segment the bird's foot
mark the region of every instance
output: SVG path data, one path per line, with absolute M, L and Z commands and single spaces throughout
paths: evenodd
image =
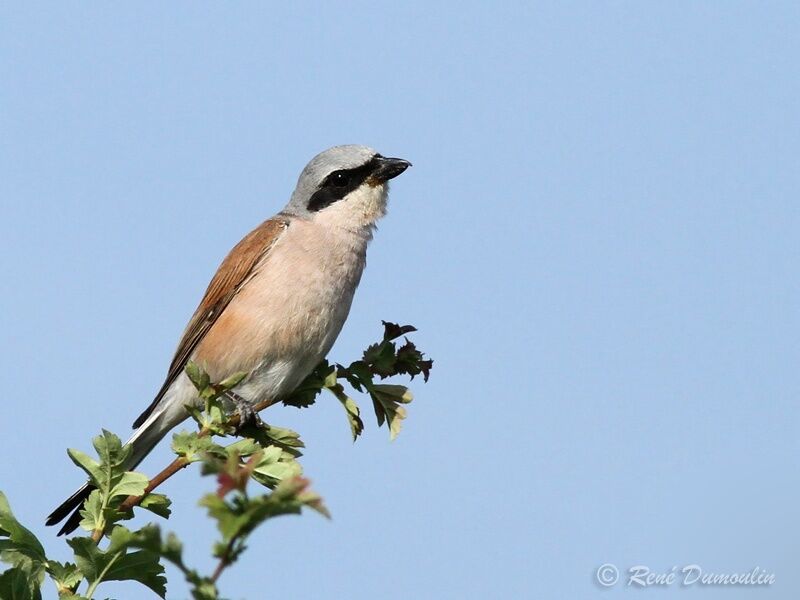
M 261 428 L 264 424 L 259 415 L 255 410 L 252 403 L 230 390 L 225 392 L 225 396 L 235 405 L 239 418 L 239 422 L 236 428 L 237 433 L 241 432 L 243 428 L 250 426 Z

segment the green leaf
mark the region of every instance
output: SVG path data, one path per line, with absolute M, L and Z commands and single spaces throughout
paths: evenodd
M 228 418 L 221 401 L 216 398 L 210 398 L 206 398 L 206 414 L 207 420 L 204 426 L 211 428 L 217 434 L 225 434 L 228 429 L 231 429 L 225 426 Z
M 188 361 L 185 368 L 185 371 L 190 380 L 199 392 L 203 392 L 210 385 L 210 377 L 201 367 L 192 361 Z
M 80 511 L 82 518 L 79 525 L 83 529 L 87 531 L 93 531 L 101 529 L 105 526 L 106 520 L 103 509 L 103 496 L 99 489 L 95 489 L 90 494 Z
M 392 384 L 373 384 L 372 390 L 388 399 L 400 403 L 407 404 L 413 401 L 413 394 L 407 386 Z
M 311 406 L 315 401 L 317 396 L 326 385 L 326 381 L 333 375 L 335 383 L 335 366 L 329 364 L 326 360 L 322 360 L 315 368 L 295 389 L 290 396 L 282 401 L 284 405 L 300 408 L 305 408 Z
M 360 391 L 362 391 L 361 386 L 365 387 L 371 384 L 373 379 L 373 376 L 369 366 L 363 361 L 355 361 L 346 369 L 350 376 L 347 381 L 353 385 L 352 379 L 359 383 L 359 386 L 354 385 L 354 387 Z
M 0 537 L 5 538 L 0 540 L 0 560 L 12 565 L 14 569 L 20 569 L 26 573 L 31 586 L 31 593 L 41 585 L 44 577 L 46 558 L 44 549 L 39 541 L 33 533 L 19 523 L 12 512 L 6 496 L 0 491 Z M 13 573 L 8 576 L 6 582 L 10 590 L 14 590 L 18 574 Z M 5 598 L 1 594 L 0 598 Z
M 433 365 L 433 360 L 423 360 L 424 354 L 419 351 L 413 343 L 406 339 L 405 345 L 398 349 L 396 355 L 396 360 L 393 374 L 409 374 L 412 380 L 417 374 L 422 373 L 424 381 L 427 382 Z
M 406 409 L 400 404 L 406 404 L 411 402 L 413 397 L 410 391 L 407 387 L 401 385 L 379 384 L 375 384 L 370 387 L 370 395 L 372 398 L 379 426 L 385 421 L 387 422 L 390 430 L 390 439 L 394 440 L 400 432 L 402 420 L 406 418 Z
M 157 554 L 179 567 L 187 576 L 192 576 L 193 572 L 188 569 L 183 562 L 182 553 L 183 548 L 179 539 L 172 533 L 167 534 L 166 539 L 162 541 L 159 526 L 152 524 L 147 524 L 139 530 L 134 532 L 127 543 L 129 548 L 136 548 L 149 551 Z
M 111 567 L 104 577 L 104 581 L 114 581 L 133 580 L 143 584 L 162 598 L 166 596 L 166 580 L 163 567 L 160 563 L 158 554 L 144 550 L 138 550 L 126 554 Z
M 166 579 L 163 574 L 164 568 L 159 562 L 159 553 L 148 550 L 137 550 L 129 553 L 128 548 L 136 539 L 133 533 L 124 527 L 117 525 L 111 532 L 109 545 L 106 551 L 101 551 L 90 537 L 76 537 L 66 540 L 74 551 L 77 567 L 89 583 L 90 589 L 94 589 L 101 581 L 114 581 L 133 580 L 141 583 L 163 598 L 166 593 Z
M 77 567 L 81 573 L 90 583 L 96 580 L 108 562 L 106 558 L 91 538 L 87 537 L 75 537 L 65 540 L 73 550 Z
M 87 473 L 94 486 L 107 495 L 114 486 L 123 476 L 125 472 L 125 463 L 130 458 L 131 446 L 122 446 L 119 437 L 103 429 L 101 435 L 94 438 L 93 444 L 101 461 L 98 462 L 77 449 L 69 449 L 68 453 L 73 462 Z
M 302 467 L 298 462 L 294 461 L 287 462 L 283 461 L 279 461 L 274 463 L 255 469 L 252 475 L 254 479 L 266 487 L 273 488 L 282 480 L 302 475 Z
M 94 460 L 86 454 L 76 449 L 68 449 L 67 452 L 71 460 L 80 468 L 86 472 L 94 485 L 98 486 L 99 482 L 103 480 L 103 473 L 98 462 Z
M 368 347 L 364 354 L 363 360 L 369 367 L 372 372 L 382 377 L 386 377 L 395 374 L 394 366 L 396 361 L 395 354 L 395 344 L 392 342 L 385 341 L 378 344 L 374 344 Z
M 144 497 L 139 504 L 140 507 L 166 519 L 170 518 L 171 512 L 171 500 L 165 495 L 151 492 Z
M 267 429 L 266 435 L 270 443 L 277 445 L 287 450 L 294 451 L 293 453 L 296 457 L 302 455 L 296 449 L 305 447 L 298 433 L 288 428 L 282 428 L 270 425 Z
M 270 446 L 264 449 L 259 461 L 254 467 L 251 475 L 253 479 L 270 488 L 274 488 L 284 479 L 298 476 L 302 474 L 302 467 L 294 458 L 294 456 L 277 446 Z
M 172 444 L 172 448 L 175 453 L 185 458 L 191 462 L 202 460 L 205 455 L 210 452 L 217 454 L 223 452 L 222 447 L 215 443 L 210 436 L 199 436 L 197 432 L 190 432 L 182 431 L 173 435 Z
M 294 477 L 294 478 L 283 480 L 271 495 L 267 496 L 265 500 L 274 501 L 279 504 L 279 510 L 285 510 L 287 514 L 295 512 L 291 506 L 297 504 L 297 513 L 301 507 L 309 507 L 327 518 L 330 518 L 330 514 L 323 502 L 321 496 L 309 489 L 310 480 L 302 477 Z
M 171 447 L 174 452 L 180 456 L 185 456 L 190 453 L 194 442 L 197 438 L 197 432 L 191 432 L 184 430 L 182 430 L 173 434 L 171 443 Z
M 106 465 L 117 471 L 122 471 L 122 467 L 128 459 L 132 450 L 131 446 L 123 446 L 119 437 L 103 428 L 100 436 L 93 438 L 93 445 L 100 459 L 101 465 Z
M 246 457 L 251 455 L 258 451 L 263 447 L 254 440 L 249 438 L 245 438 L 237 441 L 224 447 L 226 455 L 230 455 L 234 453 L 241 457 Z
M 360 415 L 360 409 L 352 398 L 347 396 L 342 385 L 338 383 L 327 388 L 340 401 L 345 410 L 354 443 L 363 430 L 364 425 Z
M 323 387 L 330 388 L 337 385 L 337 371 L 335 366 L 330 366 L 326 373 L 324 378 L 322 382 Z
M 223 536 L 218 548 L 223 548 L 236 538 L 242 539 L 267 519 L 286 514 L 300 514 L 302 507 L 309 507 L 328 517 L 330 515 L 318 495 L 308 490 L 308 480 L 301 477 L 292 477 L 281 481 L 272 493 L 251 498 L 239 493 L 234 494 L 232 500 L 226 500 L 215 494 L 206 494 L 199 503 L 206 507 L 210 516 L 217 521 L 217 528 Z
M 192 596 L 194 600 L 219 600 L 218 591 L 215 584 L 209 580 L 200 580 L 195 582 L 192 590 Z
M 41 600 L 41 594 L 38 585 L 33 585 L 30 571 L 23 567 L 13 567 L 0 574 L 0 597 L 3 600 Z
M 47 562 L 47 572 L 53 580 L 56 586 L 60 598 L 65 597 L 74 598 L 73 591 L 82 580 L 82 575 L 77 566 L 71 563 L 62 563 L 52 560 Z
M 201 427 L 210 429 L 213 434 L 226 435 L 234 429 L 227 425 L 228 417 L 223 405 L 228 399 L 224 397 L 228 388 L 226 386 L 234 387 L 242 374 L 238 373 L 226 380 L 221 384 L 206 383 L 204 388 L 197 393 L 204 402 L 203 407 L 191 403 L 184 406 L 190 415 Z M 205 378 L 198 384 L 204 384 Z
M 148 478 L 141 473 L 128 471 L 124 473 L 109 492 L 108 497 L 113 498 L 120 496 L 139 496 L 143 494 L 149 482 Z

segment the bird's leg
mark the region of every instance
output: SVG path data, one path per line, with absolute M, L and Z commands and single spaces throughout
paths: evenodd
M 253 404 L 229 389 L 224 394 L 235 406 L 240 418 L 237 432 L 246 426 L 251 425 L 258 427 L 264 426 L 258 414 L 254 409 Z

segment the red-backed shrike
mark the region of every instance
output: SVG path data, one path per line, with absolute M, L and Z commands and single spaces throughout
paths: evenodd
M 206 370 L 214 382 L 238 372 L 250 373 L 232 392 L 249 404 L 288 396 L 330 350 L 347 317 L 366 262 L 366 250 L 376 223 L 386 212 L 388 181 L 405 171 L 411 164 L 403 159 L 383 157 L 370 148 L 357 145 L 332 147 L 313 158 L 303 170 L 287 207 L 243 238 L 222 262 L 182 335 L 165 381 L 152 403 L 134 422 L 135 431 L 127 443 L 133 448 L 127 469 L 133 469 L 171 429 L 188 417 L 185 406 L 199 403 L 196 390 L 184 371 L 187 361 L 194 361 Z M 73 532 L 80 520 L 79 509 L 93 488 L 87 483 L 56 509 L 46 520 L 50 526 L 71 515 L 58 534 Z

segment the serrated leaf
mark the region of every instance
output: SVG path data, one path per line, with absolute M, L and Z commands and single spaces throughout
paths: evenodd
M 282 428 L 271 425 L 266 428 L 266 436 L 270 444 L 278 445 L 284 449 L 289 451 L 296 457 L 301 456 L 301 452 L 296 449 L 305 447 L 304 443 L 297 432 L 287 428 Z
M 300 408 L 306 408 L 312 405 L 316 401 L 316 397 L 325 386 L 326 382 L 330 378 L 331 374 L 335 374 L 335 367 L 327 362 L 327 360 L 322 360 L 315 368 L 295 389 L 289 396 L 282 401 L 284 405 Z
M 19 569 L 27 574 L 31 586 L 31 592 L 41 584 L 44 577 L 46 558 L 44 549 L 39 541 L 33 533 L 18 522 L 12 512 L 6 496 L 0 491 L 0 534 L 4 539 L 0 539 L 0 560 L 12 565 L 14 569 Z M 13 590 L 17 575 L 13 574 L 8 576 L 6 583 Z
M 307 489 L 309 481 L 301 477 L 292 477 L 281 481 L 272 493 L 251 498 L 236 493 L 231 500 L 226 500 L 216 494 L 206 494 L 199 503 L 206 507 L 210 516 L 217 521 L 217 527 L 222 535 L 222 541 L 217 547 L 222 550 L 233 538 L 243 538 L 267 519 L 286 514 L 299 514 L 304 506 L 314 509 L 323 514 L 328 514 L 320 497 Z
M 109 545 L 106 551 L 100 550 L 91 538 L 81 537 L 70 538 L 66 541 L 73 549 L 77 566 L 90 585 L 105 581 L 135 580 L 141 583 L 163 598 L 166 592 L 166 580 L 163 574 L 163 567 L 158 560 L 158 553 L 147 550 L 128 551 L 128 547 L 136 539 L 133 533 L 118 524 L 111 532 Z
M 205 426 L 217 425 L 220 431 L 224 431 L 224 426 L 227 421 L 227 415 L 220 400 L 215 398 L 208 398 L 206 404 L 206 414 L 209 420 Z
M 82 579 L 82 575 L 76 565 L 71 563 L 61 563 L 57 561 L 50 560 L 47 564 L 47 572 L 53 580 L 55 584 L 60 597 L 65 596 L 72 598 L 74 597 L 73 592 Z
M 376 384 L 371 387 L 370 392 L 378 421 L 379 426 L 383 425 L 384 421 L 388 423 L 390 434 L 390 439 L 395 440 L 401 429 L 402 422 L 406 417 L 406 409 L 400 404 L 405 404 L 411 402 L 412 398 L 410 390 L 404 386 L 384 384 Z
M 172 444 L 172 448 L 175 453 L 189 461 L 194 462 L 202 460 L 208 454 L 219 455 L 224 456 L 225 452 L 224 448 L 216 443 L 210 436 L 199 436 L 197 432 L 190 432 L 182 431 L 173 435 Z
M 170 518 L 171 512 L 171 500 L 165 495 L 151 492 L 142 499 L 139 504 L 140 507 L 166 519 Z
M 81 451 L 69 448 L 68 453 L 72 461 L 87 473 L 93 485 L 106 495 L 122 477 L 125 472 L 124 466 L 130 455 L 131 450 L 130 446 L 123 446 L 117 436 L 106 430 L 102 430 L 101 435 L 94 437 L 92 442 L 98 454 L 99 463 Z
M 268 487 L 273 488 L 282 480 L 291 477 L 299 476 L 302 472 L 302 468 L 292 455 L 277 446 L 271 446 L 264 449 L 259 460 L 253 468 L 251 475 L 258 482 Z
M 197 364 L 192 361 L 188 361 L 184 370 L 192 383 L 199 392 L 202 392 L 207 389 L 210 383 L 210 376 Z
M 412 342 L 406 339 L 406 343 L 397 350 L 394 370 L 395 374 L 409 374 L 412 380 L 417 374 L 422 373 L 425 382 L 427 382 L 433 365 L 433 360 L 423 360 L 424 355 L 416 347 Z
M 76 449 L 68 449 L 67 451 L 68 455 L 74 464 L 86 472 L 92 482 L 96 487 L 100 485 L 100 482 L 104 480 L 103 472 L 100 468 L 100 464 L 86 454 Z
M 338 378 L 343 378 L 355 389 L 360 392 L 363 392 L 363 388 L 361 380 L 356 374 L 351 371 L 351 368 L 355 363 L 351 363 L 351 367 L 349 369 L 339 364 L 336 365 Z M 355 362 L 361 362 L 360 360 Z
M 171 447 L 174 452 L 180 456 L 184 456 L 189 453 L 194 441 L 198 438 L 197 432 L 189 432 L 185 430 L 182 430 L 173 434 L 171 442 Z
M 264 465 L 276 462 L 280 460 L 283 454 L 283 452 L 281 448 L 277 446 L 270 446 L 266 448 L 260 448 L 260 454 L 256 463 L 256 466 Z
M 0 597 L 3 600 L 41 600 L 41 594 L 38 586 L 31 586 L 31 573 L 26 569 L 22 567 L 12 567 L 0 574 Z
M 372 390 L 382 396 L 389 400 L 404 404 L 410 403 L 413 399 L 413 395 L 410 389 L 406 386 L 394 384 L 373 384 Z
M 149 479 L 141 473 L 128 471 L 123 474 L 109 492 L 108 497 L 113 498 L 120 496 L 139 496 L 143 494 L 146 488 L 149 483 Z
M 342 385 L 337 383 L 337 384 L 328 388 L 340 402 L 344 408 L 354 443 L 363 431 L 364 425 L 360 415 L 360 410 L 355 401 L 346 394 Z
M 163 599 L 166 594 L 166 579 L 163 574 L 164 568 L 159 562 L 158 554 L 144 550 L 137 550 L 126 554 L 111 567 L 104 577 L 104 581 L 113 581 L 134 580 L 146 586 Z
M 394 374 L 394 366 L 396 361 L 395 354 L 395 344 L 392 342 L 385 341 L 380 343 L 369 346 L 364 354 L 363 360 L 368 365 L 371 372 L 382 377 L 386 377 Z
M 82 518 L 79 524 L 81 528 L 87 531 L 93 531 L 102 529 L 106 522 L 103 512 L 103 495 L 97 488 L 92 491 L 80 510 L 80 514 Z
M 432 358 L 427 360 L 423 360 L 418 362 L 418 366 L 420 371 L 423 375 L 423 380 L 427 383 L 429 379 L 430 373 L 433 367 L 433 362 Z
M 261 484 L 269 488 L 274 488 L 277 483 L 287 478 L 296 477 L 302 475 L 302 466 L 296 461 L 285 462 L 281 461 L 270 464 L 257 469 L 252 474 L 252 478 Z
M 225 453 L 228 454 L 236 453 L 238 456 L 245 457 L 249 456 L 256 452 L 263 447 L 254 440 L 249 438 L 245 438 L 224 447 Z
M 172 533 L 168 533 L 165 540 L 162 541 L 160 529 L 157 525 L 151 524 L 143 526 L 140 530 L 133 532 L 132 536 L 127 543 L 129 548 L 136 548 L 149 551 L 157 554 L 176 565 L 189 576 L 192 576 L 192 572 L 187 569 L 183 563 L 182 554 L 183 547 L 179 539 Z
M 100 435 L 93 438 L 92 442 L 100 460 L 100 465 L 107 465 L 114 469 L 120 468 L 129 458 L 132 448 L 129 446 L 123 446 L 119 437 L 103 428 Z
M 373 380 L 373 376 L 369 366 L 363 361 L 355 361 L 348 366 L 348 371 L 365 387 L 369 385 Z
M 90 582 L 95 581 L 105 564 L 98 560 L 98 555 L 102 557 L 101 553 L 92 539 L 87 537 L 75 537 L 65 540 L 73 550 L 77 567 L 85 579 Z

